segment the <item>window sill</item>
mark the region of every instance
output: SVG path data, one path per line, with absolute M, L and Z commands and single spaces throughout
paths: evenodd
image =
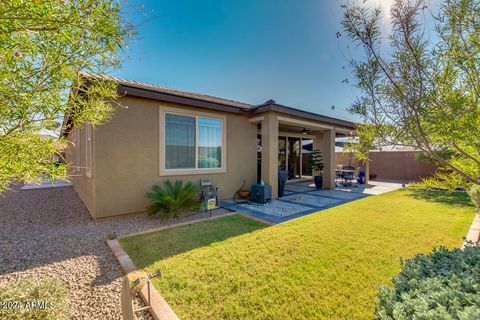
M 226 173 L 226 168 L 206 168 L 204 169 L 161 169 L 160 172 L 160 176 L 168 176 L 187 175 L 196 175 L 209 174 L 213 174 Z

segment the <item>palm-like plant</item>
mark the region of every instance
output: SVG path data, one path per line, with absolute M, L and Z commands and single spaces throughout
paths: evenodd
M 170 180 L 166 180 L 163 187 L 159 185 L 154 185 L 149 192 L 146 193 L 146 198 L 153 202 L 146 208 L 149 214 L 157 216 L 163 220 L 166 219 L 178 218 L 187 212 L 192 211 L 199 208 L 200 201 L 197 197 L 198 192 L 200 191 L 199 187 L 188 181 L 184 186 L 183 181 L 176 180 L 173 184 Z

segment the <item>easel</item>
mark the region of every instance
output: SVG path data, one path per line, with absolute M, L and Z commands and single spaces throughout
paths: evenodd
M 129 273 L 123 277 L 122 286 L 121 299 L 122 315 L 124 320 L 135 320 L 134 314 L 138 312 L 142 312 L 147 311 L 150 307 L 150 293 L 151 279 L 156 277 L 161 276 L 161 272 L 159 270 L 149 275 L 143 271 L 137 271 Z M 133 300 L 139 293 L 146 284 L 147 286 L 147 301 L 145 306 L 140 308 L 134 309 L 133 304 Z

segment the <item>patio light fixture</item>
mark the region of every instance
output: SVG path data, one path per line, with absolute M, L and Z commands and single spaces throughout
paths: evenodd
M 303 128 L 301 132 L 304 136 L 305 135 L 309 133 L 309 130 L 305 128 Z

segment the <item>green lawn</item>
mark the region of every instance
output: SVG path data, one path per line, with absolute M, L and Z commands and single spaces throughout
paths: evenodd
M 379 285 L 388 283 L 390 278 L 400 271 L 400 257 L 407 258 L 441 245 L 449 247 L 460 246 L 474 216 L 474 209 L 465 194 L 460 193 L 452 194 L 404 189 L 356 201 L 272 227 L 238 216 L 234 216 L 150 234 L 121 239 L 121 244 L 136 264 L 150 271 L 160 267 L 164 279 L 154 281 L 154 285 L 164 297 L 181 319 L 371 319 L 374 313 L 375 297 Z

